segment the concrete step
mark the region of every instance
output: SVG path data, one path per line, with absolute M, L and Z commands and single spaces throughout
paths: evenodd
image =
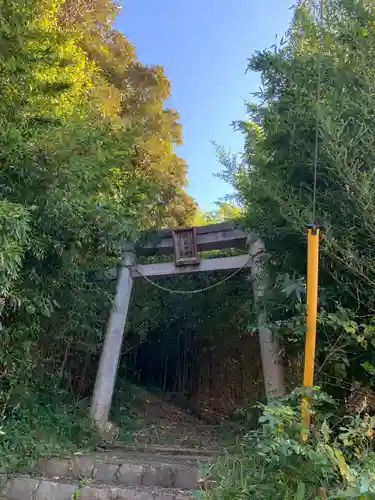
M 188 500 L 192 498 L 192 492 L 210 487 L 209 473 L 213 459 L 209 452 L 203 456 L 194 455 L 192 450 L 180 450 L 169 448 L 143 448 L 137 451 L 126 449 L 92 453 L 78 453 L 71 457 L 47 458 L 41 459 L 32 467 L 18 475 L 8 478 L 1 473 L 0 500 L 164 500 Z
M 185 457 L 189 456 L 198 457 L 217 457 L 222 454 L 222 450 L 218 449 L 192 448 L 185 448 L 169 446 L 169 447 L 158 445 L 131 445 L 120 442 L 110 444 L 110 450 L 119 450 L 125 452 L 133 452 L 140 453 L 153 454 L 158 455 L 158 454 Z
M 9 480 L 6 485 L 1 491 L 0 496 L 2 500 L 108 500 L 192 500 L 192 494 L 188 492 L 175 489 L 163 489 L 147 487 L 141 487 L 109 486 L 105 484 L 91 484 L 85 485 L 81 483 L 65 480 L 51 480 L 44 478 L 20 476 L 16 476 Z
M 38 475 L 51 479 L 62 478 L 73 480 L 87 480 L 93 483 L 102 483 L 119 486 L 140 486 L 170 488 L 176 488 L 182 490 L 197 490 L 204 484 L 204 479 L 210 467 L 209 459 L 204 460 L 199 457 L 187 456 L 168 456 L 145 453 L 123 453 L 113 451 L 82 455 L 78 455 L 68 458 L 52 458 L 40 460 L 35 470 Z

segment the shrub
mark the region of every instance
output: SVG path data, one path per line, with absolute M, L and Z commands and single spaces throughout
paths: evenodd
M 375 498 L 375 454 L 372 449 L 371 441 L 375 418 L 359 414 L 349 417 L 337 418 L 335 402 L 328 396 L 315 389 L 307 395 L 312 402 L 313 427 L 306 441 L 301 440 L 300 403 L 302 391 L 297 390 L 287 397 L 271 405 L 261 405 L 262 416 L 258 419 L 263 428 L 249 432 L 242 442 L 238 454 L 220 459 L 213 471 L 217 486 L 210 492 L 204 493 L 203 497 L 210 500 L 243 499 L 279 500 L 294 499 L 337 498 L 368 499 Z

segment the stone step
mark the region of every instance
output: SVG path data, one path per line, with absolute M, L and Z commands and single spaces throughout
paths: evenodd
M 109 445 L 111 450 L 118 450 L 126 452 L 131 452 L 151 454 L 159 455 L 157 454 L 176 456 L 186 457 L 190 456 L 197 457 L 218 457 L 223 453 L 222 450 L 218 449 L 190 448 L 172 447 L 161 446 L 155 445 L 130 445 L 120 442 Z
M 195 457 L 152 455 L 144 453 L 118 453 L 114 452 L 99 453 L 86 455 L 78 455 L 68 458 L 52 458 L 40 460 L 34 472 L 49 479 L 64 478 L 71 480 L 80 480 L 84 479 L 95 482 L 116 486 L 140 486 L 170 488 L 177 488 L 183 490 L 195 490 L 201 487 L 210 464 L 207 460 L 203 462 L 199 458 Z
M 180 491 L 177 489 L 168 489 L 145 487 L 140 488 L 138 487 L 112 486 L 100 484 L 86 484 L 65 480 L 51 480 L 44 478 L 20 476 L 16 476 L 9 480 L 0 492 L 0 496 L 1 500 L 107 500 L 192 500 L 192 493 L 185 491 Z

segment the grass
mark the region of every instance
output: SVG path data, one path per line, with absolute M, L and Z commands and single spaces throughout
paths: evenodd
M 36 460 L 43 456 L 56 456 L 69 452 L 73 452 L 79 449 L 92 447 L 98 439 L 87 416 L 88 412 L 85 405 L 77 405 L 73 407 L 68 404 L 65 395 L 33 394 L 18 407 L 13 408 L 4 418 L 0 430 L 0 466 L 10 472 L 31 467 Z
M 270 474 L 265 470 L 264 465 L 250 450 L 245 451 L 239 446 L 235 454 L 233 451 L 219 458 L 212 469 L 209 479 L 214 481 L 213 488 L 198 495 L 201 500 L 231 500 L 235 499 L 242 500 L 248 499 L 257 500 L 299 500 L 316 499 L 316 487 L 302 482 L 300 484 L 292 483 L 281 466 Z

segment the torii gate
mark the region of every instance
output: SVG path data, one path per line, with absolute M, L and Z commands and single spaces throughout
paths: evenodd
M 222 270 L 234 270 L 245 267 L 250 269 L 254 299 L 259 302 L 267 286 L 268 279 L 264 271 L 265 249 L 261 240 L 254 235 L 245 233 L 232 221 L 222 223 L 176 230 L 169 229 L 146 233 L 145 243 L 139 246 L 138 250 L 130 249 L 125 250 L 118 275 L 115 299 L 109 319 L 98 368 L 91 406 L 90 415 L 95 424 L 100 428 L 108 422 L 123 340 L 125 326 L 131 298 L 133 280 L 142 277 L 155 278 L 183 273 L 221 271 Z M 258 307 L 257 317 L 260 347 L 266 395 L 268 400 L 284 395 L 285 391 L 283 368 L 277 341 L 265 324 L 265 316 L 264 309 Z M 209 259 L 200 259 L 198 252 L 212 250 L 228 249 L 231 248 L 249 249 L 247 253 L 238 256 Z M 176 261 L 167 263 L 136 265 L 136 254 L 145 256 L 158 255 L 174 255 Z

